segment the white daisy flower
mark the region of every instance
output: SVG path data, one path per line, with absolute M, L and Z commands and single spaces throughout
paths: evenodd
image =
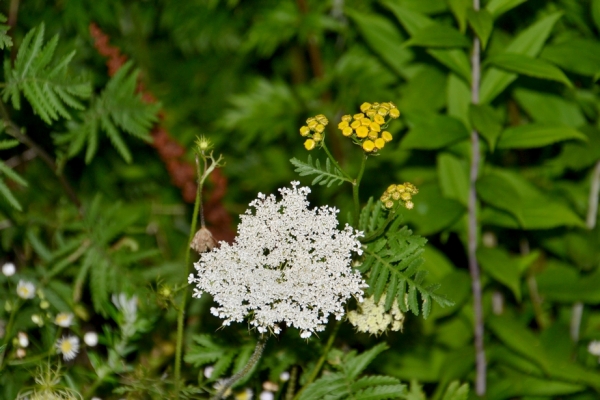
M 28 336 L 25 332 L 18 332 L 17 339 L 18 339 L 18 343 L 20 347 L 24 348 L 28 347 L 29 343 Z
M 74 336 L 69 336 L 67 337 L 63 337 L 57 341 L 56 345 L 57 351 L 63 355 L 63 358 L 66 362 L 75 358 L 79 350 L 79 339 Z
M 15 274 L 16 270 L 16 269 L 15 265 L 11 262 L 6 262 L 2 267 L 2 272 L 5 276 L 9 277 Z
M 95 332 L 92 331 L 85 333 L 84 338 L 83 338 L 86 345 L 91 347 L 95 347 L 98 343 L 98 334 Z
M 345 312 L 344 304 L 352 295 L 362 302 L 363 288 L 367 287 L 359 272 L 353 270 L 350 265 L 352 253 L 362 254 L 360 243 L 357 238 L 363 235 L 348 225 L 342 230 L 338 230 L 337 209 L 326 206 L 309 210 L 307 196 L 311 189 L 304 187 L 298 188 L 299 182 L 292 182 L 292 188 L 279 189 L 283 199 L 277 201 L 274 195 L 267 196 L 259 193 L 258 198 L 249 204 L 252 209 L 243 214 L 233 246 L 221 241 L 220 247 L 202 255 L 200 261 L 194 265 L 198 275 L 190 274 L 188 281 L 196 284 L 194 296 L 199 298 L 206 290 L 220 306 L 211 308 L 212 314 L 224 319 L 223 325 L 228 325 L 232 322 L 242 322 L 245 317 L 261 333 L 271 332 L 278 335 L 282 323 L 300 330 L 302 338 L 309 338 L 313 332 L 323 331 L 331 313 L 340 321 Z
M 17 286 L 17 295 L 20 297 L 24 299 L 31 299 L 35 297 L 35 285 L 32 283 L 27 281 L 21 280 L 20 280 Z
M 71 326 L 73 321 L 73 317 L 74 317 L 72 313 L 60 312 L 56 317 L 54 323 L 59 326 L 67 328 Z

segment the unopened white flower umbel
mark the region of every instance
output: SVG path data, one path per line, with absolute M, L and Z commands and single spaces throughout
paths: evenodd
M 363 234 L 348 225 L 342 230 L 338 230 L 337 209 L 325 206 L 309 210 L 307 196 L 311 189 L 298 186 L 300 182 L 292 182 L 292 188 L 280 188 L 281 200 L 277 201 L 274 195 L 267 196 L 259 192 L 258 198 L 250 203 L 251 208 L 242 215 L 237 236 L 233 245 L 221 241 L 220 247 L 202 255 L 200 261 L 195 264 L 197 275 L 191 274 L 188 283 L 195 283 L 194 297 L 200 297 L 204 291 L 210 293 L 219 306 L 211 309 L 212 314 L 224 319 L 224 325 L 249 319 L 249 323 L 262 333 L 269 331 L 279 334 L 281 322 L 300 330 L 302 338 L 307 338 L 314 332 L 323 331 L 330 313 L 340 320 L 344 314 L 344 304 L 352 295 L 362 302 L 362 289 L 367 286 L 359 273 L 350 267 L 352 252 L 361 254 L 360 242 L 356 239 Z
M 21 280 L 20 280 L 17 286 L 17 295 L 22 298 L 25 299 L 31 299 L 35 297 L 35 285 L 32 283 L 27 281 Z
M 79 339 L 74 336 L 70 336 L 66 337 L 63 337 L 57 341 L 56 346 L 58 352 L 62 354 L 65 361 L 68 361 L 75 358 L 79 350 Z
M 74 317 L 72 313 L 60 312 L 55 318 L 55 324 L 61 327 L 63 327 L 67 328 L 71 326 L 73 321 L 73 317 Z

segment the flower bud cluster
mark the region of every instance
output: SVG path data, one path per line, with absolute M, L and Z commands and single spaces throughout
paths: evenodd
M 414 203 L 412 201 L 412 196 L 418 194 L 418 189 L 412 184 L 408 182 L 404 182 L 403 184 L 393 184 L 389 186 L 380 198 L 380 202 L 381 201 L 384 208 L 388 210 L 394 208 L 396 204 L 400 204 L 410 210 L 414 207 Z
M 384 148 L 385 144 L 393 140 L 392 134 L 385 130 L 391 120 L 399 117 L 400 113 L 394 104 L 390 102 L 378 103 L 369 103 L 365 102 L 360 107 L 362 112 L 354 115 L 344 115 L 338 126 L 344 136 L 351 138 L 354 143 L 362 147 L 365 152 L 370 153 L 375 153 Z
M 325 128 L 328 124 L 328 119 L 322 114 L 316 115 L 318 116 L 308 118 L 306 122 L 307 125 L 300 127 L 300 133 L 302 137 L 307 137 L 307 139 L 304 143 L 305 148 L 310 151 L 321 144 L 324 138 L 325 132 Z
M 380 299 L 379 303 L 376 303 L 373 296 L 366 298 L 363 303 L 359 305 L 359 310 L 348 312 L 348 321 L 357 328 L 358 331 L 361 332 L 379 335 L 389 330 L 394 331 L 403 330 L 404 315 L 399 308 L 397 299 L 395 299 L 390 310 L 386 312 L 384 307 L 386 299 L 385 293 Z

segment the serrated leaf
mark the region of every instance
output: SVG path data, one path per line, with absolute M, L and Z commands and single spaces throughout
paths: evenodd
M 342 172 L 336 166 L 332 167 L 329 163 L 329 158 L 326 162 L 326 170 L 322 170 L 320 162 L 318 158 L 314 164 L 313 164 L 311 155 L 309 155 L 306 163 L 294 158 L 289 161 L 296 167 L 294 171 L 298 173 L 301 176 L 317 175 L 313 180 L 313 184 L 319 183 L 321 185 L 325 185 L 330 186 L 334 183 L 341 185 L 344 181 L 351 182 L 349 179 L 344 176 Z M 331 172 L 326 171 L 329 168 Z

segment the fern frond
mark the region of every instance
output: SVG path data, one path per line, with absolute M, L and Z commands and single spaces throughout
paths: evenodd
M 426 319 L 431 310 L 431 302 L 435 301 L 443 307 L 453 303 L 444 296 L 435 293 L 439 285 L 424 286 L 424 281 L 427 271 L 420 269 L 423 263 L 422 255 L 426 239 L 415 235 L 405 226 L 399 229 L 399 219 L 395 219 L 385 235 L 363 247 L 365 254 L 365 259 L 362 265 L 358 267 L 359 271 L 366 275 L 369 286 L 367 296 L 375 295 L 375 301 L 379 302 L 382 295 L 386 294 L 385 310 L 389 310 L 396 298 L 402 311 L 412 311 L 416 316 L 421 312 Z M 419 307 L 419 294 L 421 299 L 421 311 Z
M 20 109 L 20 93 L 22 92 L 31 105 L 35 113 L 39 115 L 46 123 L 50 124 L 61 117 L 70 119 L 71 117 L 67 107 L 78 109 L 84 108 L 79 99 L 88 98 L 91 94 L 91 87 L 90 83 L 67 76 L 67 67 L 75 53 L 73 52 L 58 61 L 54 67 L 51 66 L 58 41 L 58 36 L 54 36 L 49 42 L 44 45 L 44 23 L 29 31 L 21 44 L 13 67 L 9 61 L 5 62 L 5 73 L 6 85 L 3 91 L 4 102 L 10 99 L 15 109 Z M 0 42 L 2 41 L 0 33 Z
M 326 158 L 325 169 L 322 168 L 319 159 L 313 164 L 311 155 L 309 155 L 306 163 L 294 158 L 289 161 L 296 167 L 295 171 L 301 176 L 316 175 L 311 184 L 312 185 L 320 184 L 328 187 L 337 182 L 340 186 L 344 181 L 352 183 L 351 180 L 345 177 L 342 172 L 336 166 L 332 166 L 330 160 Z
M 127 163 L 132 162 L 132 155 L 122 135 L 122 131 L 148 142 L 152 139 L 149 134 L 151 128 L 157 120 L 157 113 L 160 108 L 160 104 L 148 104 L 143 101 L 140 94 L 136 92 L 138 72 L 133 70 L 133 64 L 129 62 L 122 66 L 108 83 L 98 98 L 94 99 L 90 107 L 82 116 L 81 121 L 69 124 L 67 132 L 54 135 L 55 144 L 68 146 L 67 157 L 74 157 L 87 145 L 85 156 L 86 163 L 91 162 L 97 150 L 100 130 L 105 132 L 112 144 Z
M 9 26 L 4 23 L 7 22 L 7 18 L 4 14 L 0 14 L 0 49 L 4 49 L 12 46 L 13 44 L 12 39 L 7 33 L 10 28 Z
M 8 177 L 9 179 L 22 186 L 28 186 L 27 182 L 19 175 L 10 168 L 0 161 L 0 195 L 5 198 L 10 205 L 19 211 L 22 211 L 22 207 L 12 192 L 2 179 L 2 175 Z
M 461 384 L 457 381 L 451 382 L 446 391 L 442 400 L 466 400 L 468 396 L 469 388 L 467 383 Z
M 403 398 L 406 389 L 397 378 L 381 375 L 358 378 L 367 366 L 382 352 L 388 348 L 387 344 L 381 343 L 357 356 L 355 351 L 350 352 L 344 356 L 344 360 L 340 363 L 333 366 L 341 370 L 340 371 L 323 376 L 306 387 L 300 395 L 300 400 L 325 399 L 346 399 L 379 400 Z

